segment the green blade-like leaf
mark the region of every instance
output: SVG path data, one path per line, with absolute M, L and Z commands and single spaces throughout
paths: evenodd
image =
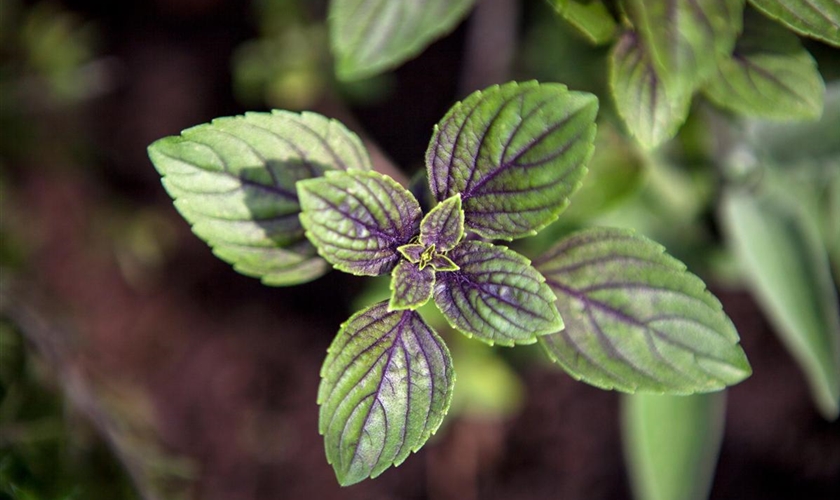
M 586 172 L 585 165 L 592 153 L 596 128 L 594 123 L 598 108 L 597 98 L 591 94 L 571 91 L 561 84 L 542 84 L 533 81 L 524 83 L 513 82 L 475 92 L 453 107 L 436 127 L 426 154 L 426 162 L 431 190 L 439 202 L 460 192 L 466 228 L 488 238 L 512 239 L 531 235 L 554 220 L 569 203 L 568 197 L 579 187 Z
M 686 396 L 668 396 L 644 394 L 629 395 L 622 397 L 622 436 L 631 482 L 636 500 L 706 500 L 711 489 L 716 464 L 723 435 L 726 392 Z
M 814 400 L 825 417 L 832 419 L 837 418 L 840 401 L 840 310 L 825 249 L 821 244 L 819 230 L 793 197 L 786 197 L 781 187 L 759 197 L 743 191 L 730 191 L 723 200 L 722 215 L 725 229 L 756 296 L 781 338 L 804 372 L 809 382 Z
M 344 80 L 354 80 L 368 77 L 396 66 L 420 53 L 427 45 L 449 32 L 467 15 L 476 0 L 330 0 L 329 23 L 331 43 L 336 62 L 337 75 Z
M 421 221 L 419 241 L 424 245 L 435 245 L 438 252 L 446 252 L 454 248 L 464 235 L 464 217 L 460 194 L 456 194 L 436 205 Z
M 791 29 L 803 35 L 815 38 L 836 46 L 840 47 L 840 0 L 750 0 L 751 4 L 771 18 L 781 22 Z
M 426 266 L 421 270 L 417 265 L 403 259 L 397 265 L 392 272 L 390 287 L 392 293 L 388 306 L 388 310 L 416 309 L 426 303 L 432 296 L 435 279 L 435 269 L 431 266 Z
M 771 119 L 814 119 L 820 116 L 823 106 L 824 84 L 815 61 L 804 48 L 797 37 L 780 26 L 756 15 L 745 24 L 745 31 L 738 41 L 732 57 L 720 60 L 717 71 L 704 88 L 705 95 L 717 105 L 745 115 Z
M 629 132 L 646 148 L 654 148 L 674 136 L 687 118 L 691 101 L 691 93 L 679 92 L 665 86 L 652 62 L 652 55 L 648 53 L 634 32 L 628 31 L 623 34 L 613 49 L 610 59 L 610 84 L 618 112 L 627 126 Z
M 390 272 L 401 258 L 397 248 L 411 241 L 419 229 L 421 211 L 418 203 L 412 194 L 389 177 L 377 172 L 352 170 L 344 172 L 328 172 L 324 177 L 298 182 L 297 187 L 302 209 L 300 218 L 308 238 L 316 247 L 319 254 L 337 269 L 353 274 L 374 276 Z
M 548 0 L 557 13 L 576 28 L 592 43 L 598 45 L 606 44 L 614 39 L 617 31 L 617 24 L 601 0 Z
M 313 113 L 294 113 L 276 111 L 270 113 L 249 113 L 244 116 L 222 118 L 183 131 L 181 135 L 161 139 L 149 146 L 148 153 L 177 209 L 192 226 L 193 231 L 210 245 L 217 256 L 232 264 L 238 272 L 260 278 L 268 285 L 291 285 L 311 280 L 326 272 L 328 267 L 305 238 L 298 217 L 300 210 L 295 185 L 297 181 L 321 176 L 326 171 L 351 169 L 370 170 L 370 159 L 359 138 L 338 122 Z
M 331 346 L 321 372 L 322 379 L 318 396 L 320 408 L 319 431 L 324 436 L 327 459 L 333 465 L 339 482 L 344 486 L 356 483 L 368 477 L 376 477 L 392 465 L 400 465 L 412 451 L 417 451 L 438 428 L 450 405 L 454 380 L 454 374 L 450 354 L 442 339 L 413 311 L 388 311 L 387 302 L 381 302 L 355 314 L 343 325 Z
M 540 336 L 559 331 L 563 326 L 563 322 L 554 305 L 555 296 L 545 284 L 544 279 L 530 264 L 526 258 L 507 248 L 476 241 L 464 241 L 446 255 L 461 269 L 450 272 L 438 272 L 436 280 L 434 298 L 436 304 L 452 327 L 471 337 L 475 337 L 488 343 L 508 346 L 516 344 L 532 344 Z
M 717 58 L 730 56 L 738 34 L 741 30 L 744 0 L 626 0 L 627 13 L 643 48 L 648 53 L 657 73 L 669 91 L 679 94 L 691 94 L 714 72 Z
M 566 324 L 565 331 L 539 338 L 540 342 L 552 359 L 561 365 L 575 378 L 602 388 L 630 392 L 685 394 L 715 391 L 743 380 L 751 371 L 734 326 L 723 311 L 719 302 L 696 276 L 686 271 L 682 263 L 664 253 L 664 248 L 652 241 L 626 230 L 598 228 L 580 231 L 566 238 L 535 262 L 535 267 L 546 277 L 546 282 L 557 295 L 557 306 Z

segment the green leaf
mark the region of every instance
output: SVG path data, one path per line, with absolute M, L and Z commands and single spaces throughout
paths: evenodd
M 708 82 L 704 89 L 705 95 L 717 105 L 745 115 L 771 119 L 815 119 L 820 116 L 823 106 L 824 83 L 814 60 L 801 44 L 796 36 L 776 24 L 756 16 L 755 20 L 749 17 L 743 35 L 738 41 L 733 56 L 718 61 L 718 71 Z
M 592 94 L 569 91 L 564 85 L 531 81 L 524 83 L 513 82 L 475 92 L 453 107 L 436 127 L 425 157 L 431 190 L 437 200 L 442 201 L 460 192 L 464 211 L 466 228 L 488 238 L 512 239 L 532 235 L 555 219 L 569 203 L 568 197 L 579 187 L 586 172 L 585 165 L 592 153 L 596 128 L 594 123 L 598 108 L 597 98 Z
M 688 115 L 691 99 L 691 93 L 681 92 L 668 87 L 662 80 L 652 62 L 652 56 L 641 43 L 636 33 L 629 31 L 622 35 L 611 53 L 609 77 L 612 92 L 618 113 L 624 121 L 629 131 L 644 148 L 652 149 L 674 136 Z
M 615 37 L 618 25 L 601 0 L 548 0 L 556 12 L 581 32 L 592 44 L 602 45 L 612 41 Z
M 563 328 L 563 322 L 554 305 L 555 296 L 544 282 L 544 278 L 532 267 L 526 258 L 509 249 L 484 242 L 464 241 L 446 255 L 461 268 L 457 271 L 437 273 L 434 295 L 435 303 L 452 327 L 471 337 L 475 337 L 490 344 L 509 345 L 534 343 L 539 336 L 555 332 Z
M 639 37 L 640 44 L 649 55 L 657 73 L 667 89 L 677 96 L 681 94 L 692 94 L 715 70 L 717 58 L 730 56 L 738 34 L 741 30 L 744 0 L 626 0 L 627 13 L 632 24 Z
M 716 298 L 708 292 L 702 280 L 687 271 L 682 263 L 664 253 L 663 247 L 648 239 L 620 229 L 597 228 L 580 231 L 564 239 L 535 263 L 536 269 L 544 274 L 547 283 L 557 295 L 557 306 L 566 324 L 565 331 L 540 338 L 540 342 L 552 360 L 560 364 L 575 378 L 602 388 L 630 392 L 685 394 L 714 391 L 741 381 L 751 373 L 745 354 L 739 345 L 737 332 Z
M 622 401 L 622 435 L 634 497 L 638 500 L 706 500 L 711 489 L 716 464 L 723 435 L 726 392 L 686 396 L 669 396 L 642 394 L 623 396 Z
M 337 269 L 353 274 L 374 276 L 390 272 L 401 257 L 397 248 L 411 241 L 419 229 L 421 213 L 419 205 L 413 195 L 389 177 L 378 172 L 353 170 L 345 172 L 328 172 L 324 177 L 298 182 L 297 187 L 302 209 L 300 219 L 306 231 L 306 235 L 318 250 L 319 254 Z
M 319 431 L 324 437 L 327 460 L 333 465 L 339 482 L 345 487 L 369 477 L 375 477 L 391 466 L 401 464 L 412 451 L 417 451 L 438 428 L 451 403 L 454 375 L 450 354 L 440 337 L 413 311 L 388 311 L 386 302 L 381 302 L 355 314 L 343 325 L 331 346 L 321 372 L 322 379 L 318 396 L 320 408 Z
M 354 80 L 368 77 L 392 68 L 417 55 L 428 45 L 449 32 L 467 15 L 475 0 L 331 0 L 329 10 L 329 26 L 332 48 L 335 56 L 338 76 L 344 80 Z
M 750 0 L 751 4 L 769 17 L 778 21 L 800 34 L 818 39 L 830 44 L 840 47 L 840 1 L 836 0 Z
M 217 256 L 232 264 L 238 272 L 260 278 L 268 285 L 290 285 L 308 281 L 326 273 L 328 267 L 305 238 L 298 217 L 300 210 L 295 185 L 297 181 L 320 176 L 327 170 L 370 169 L 370 159 L 359 138 L 338 122 L 313 113 L 298 114 L 281 111 L 269 113 L 249 113 L 244 116 L 222 118 L 183 131 L 181 135 L 163 138 L 149 146 L 148 153 L 177 209 L 192 226 L 192 231 L 209 244 Z
M 816 404 L 825 417 L 832 419 L 837 418 L 840 402 L 840 312 L 826 252 L 820 241 L 819 229 L 803 210 L 797 199 L 785 195 L 785 186 L 779 186 L 763 195 L 755 195 L 742 191 L 729 191 L 722 201 L 722 218 L 730 241 L 748 278 L 753 291 L 783 341 L 806 375 Z
M 456 194 L 441 202 L 430 211 L 421 222 L 419 241 L 424 245 L 435 245 L 438 252 L 445 252 L 451 250 L 460 241 L 464 234 L 464 217 L 460 194 Z
M 404 260 L 399 262 L 392 272 L 390 285 L 392 294 L 388 306 L 388 310 L 416 309 L 423 305 L 431 298 L 435 281 L 435 269 L 431 266 L 425 266 L 422 270 L 414 263 Z

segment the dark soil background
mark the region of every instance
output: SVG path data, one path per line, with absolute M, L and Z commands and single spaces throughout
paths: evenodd
M 25 281 L 15 315 L 63 388 L 152 497 L 216 500 L 310 499 L 391 499 L 618 500 L 630 497 L 619 437 L 619 395 L 587 386 L 544 364 L 520 368 L 528 395 L 520 413 L 509 420 L 452 418 L 426 447 L 377 479 L 344 489 L 337 486 L 317 432 L 316 396 L 321 362 L 339 324 L 349 316 L 352 298 L 365 282 L 336 272 L 312 283 L 288 289 L 265 287 L 216 259 L 176 213 L 144 151 L 149 142 L 212 118 L 244 112 L 231 93 L 230 56 L 235 46 L 256 35 L 249 3 L 232 0 L 168 0 L 124 1 L 66 0 L 61 4 L 96 24 L 101 31 L 100 52 L 114 67 L 113 88 L 100 97 L 61 113 L 37 111 L 33 133 L 44 145 L 7 161 L 11 210 L 4 214 L 27 250 Z M 840 499 L 840 423 L 826 423 L 814 410 L 804 380 L 747 294 L 713 287 L 739 330 L 755 375 L 729 391 L 725 435 L 712 499 Z M 454 75 L 461 66 L 466 35 L 463 27 L 396 72 L 395 94 L 384 103 L 354 110 L 357 121 L 397 164 L 412 166 L 420 162 L 433 125 L 459 96 Z M 159 242 L 154 259 L 123 246 L 138 219 L 149 223 L 137 226 Z

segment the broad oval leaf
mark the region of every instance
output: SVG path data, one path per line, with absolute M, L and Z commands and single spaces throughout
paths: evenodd
M 327 460 L 334 467 L 339 483 L 345 486 L 356 483 L 368 477 L 376 477 L 392 465 L 400 465 L 412 451 L 417 451 L 438 428 L 450 406 L 454 377 L 450 353 L 440 337 L 413 311 L 388 311 L 387 302 L 381 302 L 355 314 L 344 324 L 330 347 L 322 369 L 318 400 L 320 406 L 319 431 L 324 437 Z
M 400 258 L 399 247 L 409 242 L 419 229 L 421 214 L 420 207 L 413 195 L 388 176 L 372 171 L 351 170 L 344 172 L 328 172 L 324 177 L 298 182 L 297 187 L 302 209 L 300 219 L 306 231 L 306 235 L 316 247 L 319 254 L 337 269 L 353 274 L 374 276 L 390 272 Z
M 749 0 L 752 5 L 771 18 L 781 22 L 791 29 L 803 35 L 819 39 L 827 43 L 840 47 L 840 0 Z
M 682 263 L 666 254 L 660 245 L 626 230 L 599 228 L 577 232 L 566 238 L 535 262 L 535 266 L 545 277 L 547 283 L 558 296 L 557 306 L 566 324 L 565 331 L 539 338 L 551 359 L 563 366 L 574 378 L 602 388 L 630 392 L 685 394 L 715 391 L 743 380 L 751 371 L 734 326 L 723 311 L 719 302 L 706 288 L 701 280 L 687 271 Z
M 736 38 L 741 29 L 744 0 L 626 0 L 627 13 L 644 49 L 650 54 L 650 59 L 661 79 L 670 92 L 677 94 L 691 94 L 714 72 L 717 57 L 727 57 L 734 47 Z
M 476 92 L 454 106 L 436 127 L 426 154 L 426 162 L 431 190 L 437 200 L 442 201 L 460 192 L 466 228 L 488 238 L 512 239 L 531 235 L 554 220 L 569 203 L 568 197 L 579 187 L 586 172 L 585 165 L 592 153 L 598 104 L 597 98 L 592 94 L 569 91 L 564 85 L 531 81 L 524 83 L 513 82 Z
M 402 259 L 392 271 L 390 287 L 391 291 L 391 296 L 388 306 L 388 310 L 416 309 L 425 304 L 432 296 L 435 279 L 435 269 L 431 266 L 426 266 L 421 270 L 417 264 Z
M 290 285 L 309 281 L 325 273 L 328 267 L 305 237 L 298 218 L 300 210 L 295 185 L 297 181 L 322 176 L 326 171 L 352 169 L 367 170 L 371 168 L 369 157 L 358 137 L 338 122 L 314 113 L 299 114 L 282 111 L 269 113 L 249 113 L 243 116 L 222 118 L 183 131 L 181 135 L 163 138 L 149 146 L 148 153 L 177 209 L 192 226 L 193 232 L 209 244 L 217 256 L 232 264 L 239 273 L 260 278 L 267 285 Z
M 451 250 L 460 241 L 464 234 L 464 216 L 460 194 L 456 194 L 435 206 L 421 221 L 419 241 L 424 245 L 435 245 L 438 252 L 445 252 Z
M 819 230 L 795 197 L 786 196 L 782 190 L 787 188 L 780 185 L 777 190 L 758 196 L 745 192 L 729 191 L 722 201 L 722 215 L 725 229 L 756 296 L 780 337 L 804 372 L 811 388 L 812 396 L 822 414 L 829 419 L 838 417 L 840 401 L 840 310 L 826 251 L 821 244 Z
M 475 0 L 330 0 L 329 26 L 332 49 L 335 56 L 338 76 L 344 80 L 355 80 L 371 76 L 396 66 L 420 53 L 427 45 L 449 32 L 467 15 Z
M 598 0 L 547 0 L 556 12 L 577 29 L 592 43 L 598 45 L 606 44 L 614 39 L 618 28 L 616 22 L 602 1 Z
M 642 394 L 626 395 L 622 398 L 622 437 L 634 498 L 641 500 L 708 500 L 723 436 L 726 401 L 726 391 L 716 393 L 681 396 Z
M 687 118 L 691 101 L 691 93 L 679 92 L 667 86 L 652 63 L 652 56 L 641 43 L 636 33 L 629 31 L 623 34 L 613 49 L 610 58 L 609 79 L 617 110 L 627 126 L 628 131 L 646 148 L 654 148 L 674 136 Z
M 801 44 L 797 37 L 778 25 L 757 15 L 754 19 L 749 17 L 743 35 L 739 39 L 732 57 L 719 60 L 717 73 L 708 81 L 704 89 L 705 95 L 717 105 L 745 115 L 773 119 L 817 119 L 823 110 L 824 83 L 814 60 Z
M 509 346 L 516 344 L 530 344 L 535 342 L 539 336 L 560 331 L 563 327 L 563 322 L 554 304 L 555 296 L 545 283 L 544 277 L 532 267 L 528 259 L 507 248 L 477 241 L 465 241 L 446 254 L 460 269 L 456 271 L 437 273 L 434 295 L 435 303 L 452 327 L 471 337 L 475 337 L 487 343 Z

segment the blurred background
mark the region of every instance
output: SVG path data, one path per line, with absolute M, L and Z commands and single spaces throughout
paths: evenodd
M 393 72 L 350 84 L 337 81 L 333 73 L 326 24 L 326 0 L 305 0 L 0 0 L 0 499 L 191 499 L 223 500 L 279 499 L 630 499 L 631 490 L 622 450 L 619 395 L 574 381 L 535 348 L 491 349 L 445 331 L 458 372 L 454 406 L 440 431 L 422 450 L 375 480 L 341 489 L 325 459 L 315 403 L 320 366 L 337 328 L 361 302 L 379 300 L 388 283 L 335 273 L 295 288 L 268 288 L 217 259 L 174 210 L 144 149 L 154 140 L 216 117 L 272 108 L 313 110 L 342 120 L 377 150 L 377 169 L 399 169 L 407 179 L 420 169 L 433 126 L 456 100 L 481 87 L 513 79 L 559 81 L 602 97 L 598 148 L 586 183 L 559 222 L 519 249 L 532 258 L 572 228 L 595 224 L 630 225 L 661 242 L 708 282 L 739 330 L 754 376 L 728 391 L 722 445 L 710 497 L 716 499 L 840 499 L 840 424 L 823 419 L 812 404 L 806 381 L 755 302 L 740 283 L 717 226 L 714 204 L 722 175 L 709 166 L 708 144 L 729 130 L 701 101 L 674 144 L 656 162 L 643 155 L 622 132 L 606 89 L 606 47 L 592 47 L 557 18 L 544 0 L 483 0 L 460 27 Z M 817 42 L 806 42 L 828 84 L 840 74 L 839 52 Z

